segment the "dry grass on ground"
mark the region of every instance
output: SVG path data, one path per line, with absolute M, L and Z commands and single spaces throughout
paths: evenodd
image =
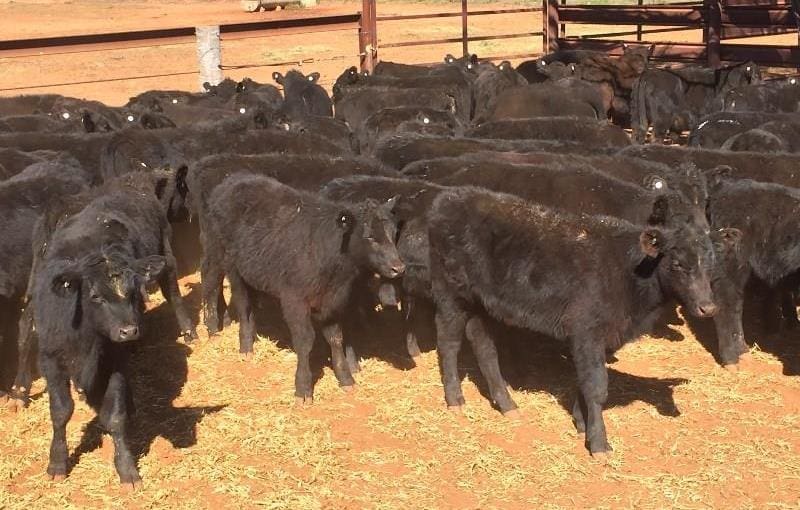
M 546 341 L 523 346 L 522 363 L 505 363 L 514 396 L 524 413 L 521 423 L 509 421 L 493 410 L 473 381 L 482 381 L 467 347 L 462 361 L 468 405 L 465 417 L 454 417 L 445 410 L 434 351 L 425 353 L 423 366 L 413 368 L 405 358 L 394 325 L 376 329 L 359 351 L 373 354 L 363 362 L 356 393 L 343 394 L 328 367 L 317 384 L 314 406 L 301 410 L 293 406 L 294 353 L 267 338 L 259 340 L 253 362 L 239 361 L 235 325 L 215 339 L 204 338 L 191 348 L 174 341 L 176 329 L 169 307 L 163 304 L 148 314 L 151 331 L 135 358 L 137 415 L 131 427 L 145 485 L 144 491 L 132 495 L 120 492 L 111 462 L 110 440 L 102 444 L 90 421 L 93 413 L 81 402 L 68 429 L 70 452 L 81 451 L 77 464 L 66 482 L 55 485 L 44 476 L 50 433 L 47 397 L 39 380 L 31 407 L 19 415 L 0 411 L 0 508 L 292 508 L 627 508 L 797 508 L 800 483 L 797 424 L 800 417 L 800 388 L 797 332 L 763 337 L 751 364 L 737 374 L 718 369 L 708 351 L 685 325 L 671 327 L 664 338 L 645 338 L 622 349 L 610 365 L 610 396 L 605 415 L 614 454 L 608 466 L 591 460 L 565 411 L 574 393 L 573 369 L 560 344 Z M 198 290 L 193 283 L 183 288 L 196 309 Z M 699 337 L 714 339 L 708 324 L 695 325 Z M 505 331 L 505 341 L 524 338 Z

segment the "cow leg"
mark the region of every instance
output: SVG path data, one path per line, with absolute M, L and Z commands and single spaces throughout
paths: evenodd
M 421 352 L 415 330 L 415 305 L 413 297 L 408 297 L 405 299 L 406 311 L 404 322 L 404 326 L 406 327 L 406 345 L 408 354 L 414 359 L 416 360 L 421 356 Z
M 586 404 L 580 391 L 579 391 L 574 401 L 571 413 L 572 415 L 574 425 L 578 433 L 586 433 L 586 428 L 585 418 L 586 410 Z
M 571 350 L 576 369 L 580 392 L 586 405 L 586 444 L 592 454 L 603 454 L 612 450 L 607 440 L 606 430 L 602 415 L 602 408 L 606 401 L 608 390 L 608 376 L 605 361 L 605 342 L 601 339 L 585 334 L 571 338 Z
M 740 354 L 749 351 L 744 339 L 742 322 L 743 300 L 742 290 L 734 287 L 730 282 L 721 282 L 712 287 L 718 307 L 717 313 L 713 317 L 718 340 L 719 357 L 722 365 L 737 365 Z
M 465 331 L 467 337 L 471 343 L 482 373 L 487 381 L 492 399 L 504 415 L 519 408 L 509 394 L 506 382 L 501 373 L 495 343 L 486 330 L 483 320 L 474 316 L 467 321 Z
M 127 384 L 122 373 L 116 372 L 110 376 L 108 383 L 98 415 L 100 425 L 111 435 L 114 445 L 114 464 L 122 485 L 138 488 L 142 483 L 136 465 L 136 461 L 131 453 L 126 440 L 126 429 L 128 418 L 128 411 L 127 407 L 128 393 Z
M 240 325 L 239 329 L 240 353 L 246 358 L 252 357 L 254 338 L 255 340 L 255 323 L 251 301 L 248 287 L 236 269 L 228 271 L 228 276 L 231 287 L 232 301 L 239 317 Z
M 209 334 L 209 336 L 217 333 L 222 330 L 220 315 L 225 313 L 225 303 L 223 293 L 223 280 L 225 275 L 222 267 L 218 260 L 208 252 L 204 254 L 201 265 L 202 299 L 204 315 L 204 322 Z
M 331 348 L 331 357 L 333 370 L 340 386 L 345 388 L 352 387 L 355 383 L 345 356 L 343 345 L 343 336 L 341 328 L 338 323 L 333 323 L 322 328 L 322 333 Z
M 798 318 L 797 311 L 795 291 L 791 289 L 784 289 L 781 294 L 781 308 L 783 320 L 789 329 L 796 329 L 800 322 Z
M 18 362 L 17 373 L 14 382 L 12 396 L 18 400 L 17 406 L 26 407 L 29 402 L 29 395 L 32 383 L 31 366 L 31 357 L 35 352 L 37 347 L 33 321 L 33 313 L 32 306 L 28 305 L 24 309 L 20 318 L 18 326 L 19 333 L 18 340 Z
M 176 261 L 172 253 L 168 238 L 164 238 L 164 255 L 166 259 L 166 265 L 159 278 L 159 285 L 165 298 L 173 308 L 182 335 L 187 343 L 198 338 L 196 330 L 192 320 L 188 313 L 181 295 L 177 279 Z
M 465 404 L 458 371 L 457 357 L 464 337 L 467 318 L 467 314 L 454 303 L 448 299 L 440 299 L 438 303 L 435 320 L 437 333 L 437 349 L 439 357 L 441 374 L 447 405 L 451 408 L 459 408 Z
M 297 356 L 297 367 L 295 377 L 295 395 L 297 404 L 310 404 L 313 400 L 313 380 L 310 365 L 310 355 L 316 335 L 307 307 L 302 301 L 286 300 L 282 299 L 281 304 L 284 316 L 290 330 L 293 346 Z
M 43 355 L 40 359 L 40 367 L 47 384 L 49 396 L 49 404 L 53 433 L 47 470 L 48 475 L 54 480 L 62 480 L 66 477 L 68 468 L 68 452 L 66 438 L 66 426 L 72 415 L 74 408 L 74 402 L 71 394 L 69 377 L 67 373 L 55 358 Z
M 358 356 L 355 351 L 352 345 L 348 343 L 345 346 L 345 356 L 349 369 L 351 373 L 358 373 L 361 369 Z

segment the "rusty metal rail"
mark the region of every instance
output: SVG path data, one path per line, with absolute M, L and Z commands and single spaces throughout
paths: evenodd
M 179 27 L 173 28 L 78 35 L 10 40 L 0 40 L 0 57 L 7 57 L 65 53 L 90 49 L 101 51 L 147 46 L 194 43 L 195 27 Z M 342 15 L 324 16 L 228 24 L 220 25 L 221 40 L 234 40 L 243 38 L 321 32 L 335 30 L 358 30 L 361 17 L 359 13 Z

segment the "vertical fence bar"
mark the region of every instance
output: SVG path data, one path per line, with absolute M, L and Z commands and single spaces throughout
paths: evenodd
M 715 69 L 719 68 L 721 64 L 721 57 L 720 53 L 721 45 L 721 31 L 722 27 L 721 18 L 721 3 L 717 0 L 704 0 L 706 15 L 706 28 L 707 34 L 705 39 L 708 66 Z
M 358 37 L 359 41 L 360 69 L 363 71 L 373 72 L 377 55 L 377 34 L 375 4 L 375 0 L 362 0 L 362 9 L 359 21 Z
M 642 41 L 642 26 L 641 24 L 637 24 L 636 33 L 636 40 L 638 41 Z M 641 7 L 645 4 L 643 0 L 637 0 L 638 6 Z
M 201 26 L 195 28 L 196 40 L 196 46 L 198 59 L 200 91 L 206 91 L 204 84 L 217 85 L 223 80 L 223 75 L 221 67 L 220 30 L 219 26 Z
M 559 37 L 566 37 L 567 33 L 567 26 L 565 23 L 561 23 L 563 24 L 560 24 L 560 28 Z M 561 5 L 563 6 L 567 5 L 567 0 L 561 0 Z
M 558 50 L 559 28 L 558 0 L 543 0 L 543 7 L 544 11 L 543 20 L 543 53 L 551 53 Z
M 468 46 L 468 13 L 467 0 L 461 0 L 461 11 L 462 33 L 462 55 L 466 57 L 469 53 Z

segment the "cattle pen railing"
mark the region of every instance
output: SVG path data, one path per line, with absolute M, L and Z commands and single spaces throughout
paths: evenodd
M 767 65 L 800 66 L 800 48 L 796 45 L 731 44 L 725 40 L 800 31 L 800 0 L 710 0 L 643 6 L 644 0 L 636 0 L 638 5 L 597 5 L 587 4 L 567 5 L 565 0 L 542 0 L 542 7 L 469 10 L 468 0 L 460 0 L 460 11 L 407 14 L 377 15 L 376 0 L 362 0 L 361 12 L 224 24 L 213 27 L 222 41 L 295 34 L 313 34 L 336 31 L 351 31 L 358 36 L 351 53 L 328 58 L 359 62 L 362 69 L 372 70 L 385 49 L 460 43 L 463 54 L 470 52 L 470 42 L 530 38 L 541 40 L 541 50 L 532 43 L 523 53 L 480 56 L 492 59 L 529 57 L 560 49 L 592 49 L 619 55 L 623 41 L 632 44 L 652 44 L 644 40 L 646 35 L 702 30 L 702 42 L 656 41 L 653 55 L 656 60 L 705 62 L 716 68 L 723 62 L 752 60 Z M 0 40 L 0 58 L 54 55 L 178 44 L 199 44 L 198 27 L 172 28 L 10 40 Z M 379 41 L 380 23 L 457 18 L 461 18 L 461 32 L 458 37 Z M 469 17 L 542 13 L 541 30 L 532 22 L 529 30 L 522 30 L 511 33 L 470 35 Z M 193 70 L 55 84 L 30 84 L 18 87 L 0 88 L 0 92 L 92 83 L 195 74 L 199 70 Z M 198 59 L 199 67 L 211 65 L 219 69 L 234 69 L 300 64 L 325 60 L 313 57 L 281 62 L 260 62 L 242 65 L 224 65 L 219 61 Z M 569 26 L 580 25 L 615 26 L 615 31 L 578 35 L 567 35 Z M 635 35 L 634 41 L 620 39 Z
M 796 45 L 731 44 L 721 42 L 725 40 L 788 33 L 799 30 L 797 4 L 760 2 L 753 0 L 747 5 L 744 0 L 706 0 L 702 3 L 662 5 L 564 5 L 555 0 L 545 0 L 544 35 L 544 51 L 554 51 L 560 49 L 592 49 L 619 55 L 624 41 L 604 38 L 613 34 L 594 34 L 590 36 L 567 37 L 565 27 L 570 24 L 612 25 L 617 26 L 666 26 L 665 31 L 703 29 L 703 43 L 644 41 L 638 36 L 636 43 L 654 44 L 653 57 L 658 60 L 704 62 L 717 69 L 723 61 L 755 61 L 761 64 L 784 66 L 800 66 L 800 48 Z

